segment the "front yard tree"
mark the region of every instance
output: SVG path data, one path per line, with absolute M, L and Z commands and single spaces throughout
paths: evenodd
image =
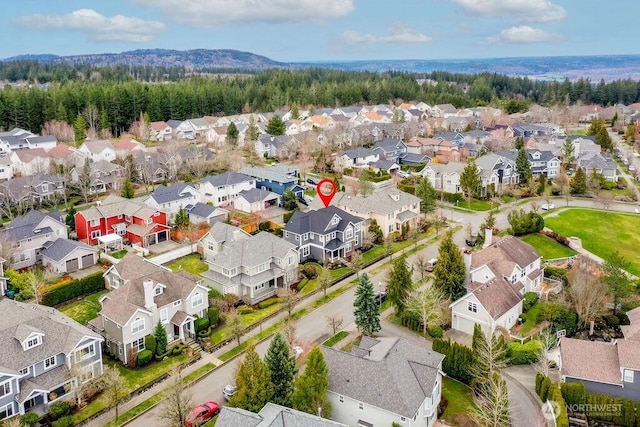
M 245 356 L 239 368 L 236 378 L 236 382 L 237 392 L 229 399 L 229 406 L 244 409 L 253 412 L 258 412 L 268 402 L 273 398 L 274 390 L 273 384 L 271 381 L 271 375 L 267 366 L 260 358 L 255 349 L 255 345 L 248 345 Z
M 92 181 L 93 181 L 91 174 L 91 163 L 88 159 L 85 160 L 82 168 L 79 173 L 77 183 L 76 181 L 75 186 L 78 190 L 80 194 L 83 198 L 86 205 L 88 203 L 88 199 L 91 192 Z
M 330 418 L 331 414 L 331 404 L 327 399 L 327 395 L 329 387 L 328 369 L 322 351 L 318 346 L 314 346 L 309 354 L 304 372 L 295 380 L 295 390 L 292 397 L 293 408 L 308 413 L 316 415 L 320 412 L 320 415 L 325 418 Z
M 532 177 L 531 163 L 530 163 L 526 149 L 523 147 L 518 150 L 518 153 L 516 159 L 516 170 L 518 174 L 519 182 L 522 185 L 526 184 Z
M 605 273 L 604 278 L 605 283 L 607 284 L 610 292 L 613 295 L 614 301 L 613 313 L 616 314 L 621 302 L 630 295 L 633 289 L 632 283 L 626 271 L 630 264 L 628 260 L 617 251 L 616 251 L 603 263 L 603 269 Z
M 281 117 L 274 115 L 268 122 L 265 128 L 266 133 L 276 136 L 279 135 L 284 135 L 286 130 L 286 126 Z
M 437 206 L 436 203 L 438 195 L 437 192 L 427 177 L 422 177 L 419 181 L 417 186 L 415 190 L 415 195 L 421 199 L 420 210 L 422 213 L 426 215 L 434 212 Z
M 480 426 L 487 427 L 508 427 L 512 425 L 509 414 L 509 402 L 508 391 L 506 383 L 500 374 L 492 374 L 480 393 L 475 396 L 475 405 L 472 410 L 472 417 Z
M 327 291 L 329 287 L 331 284 L 331 273 L 328 268 L 324 267 L 320 267 L 320 272 L 317 279 L 321 289 L 323 290 L 324 298 L 328 297 L 327 296 Z
M 349 262 L 349 266 L 353 269 L 356 274 L 356 276 L 359 280 L 359 273 L 360 271 L 363 267 L 364 262 L 362 253 L 358 250 L 354 250 L 352 253 L 351 258 Z
M 580 259 L 575 263 L 568 276 L 569 286 L 567 289 L 567 299 L 573 309 L 578 315 L 580 326 L 585 326 L 589 323 L 594 321 L 606 313 L 606 306 L 609 298 L 607 286 L 590 266 L 584 260 Z
M 359 174 L 358 186 L 361 196 L 365 198 L 372 194 L 374 190 L 374 186 L 371 180 L 370 174 L 368 170 L 364 170 Z
M 378 305 L 375 299 L 373 285 L 367 274 L 365 272 L 359 279 L 357 287 L 355 292 L 354 311 L 355 322 L 361 332 L 369 337 L 380 330 L 380 325 Z
M 297 198 L 296 194 L 290 189 L 288 189 L 283 193 L 282 198 L 282 202 L 283 208 L 289 211 L 293 210 L 297 208 L 298 208 Z
M 482 184 L 482 182 L 479 169 L 478 168 L 474 161 L 470 161 L 468 165 L 464 168 L 460 176 L 460 186 L 468 202 L 469 206 L 471 198 L 477 197 L 479 195 Z
M 479 324 L 475 324 L 472 342 L 472 348 L 475 360 L 471 370 L 473 377 L 473 382 L 477 391 L 481 392 L 493 374 L 501 374 L 501 372 L 507 365 L 507 345 L 502 335 L 498 333 L 494 333 L 489 336 L 487 336 Z
M 405 311 L 413 314 L 417 316 L 423 326 L 423 334 L 427 334 L 428 326 L 442 326 L 446 321 L 448 313 L 447 309 L 448 301 L 441 291 L 433 286 L 414 290 L 407 296 L 405 302 Z
M 574 159 L 574 149 L 573 144 L 570 138 L 567 138 L 563 144 L 562 149 L 562 162 L 563 170 L 566 171 L 570 168 L 573 163 Z
M 175 427 L 186 427 L 185 419 L 189 412 L 193 406 L 193 400 L 190 391 L 187 391 L 179 368 L 175 368 L 171 373 L 169 379 L 169 384 L 166 390 L 166 396 L 161 406 L 160 418 L 166 420 L 168 425 Z
M 67 211 L 67 216 L 66 214 L 65 221 L 66 225 L 70 228 L 71 231 L 75 231 L 75 215 L 77 212 L 74 205 L 71 205 Z
M 570 183 L 570 189 L 572 194 L 583 194 L 587 192 L 587 181 L 586 174 L 583 168 L 578 168 L 575 173 L 575 175 L 571 178 Z
M 135 195 L 135 190 L 131 181 L 129 180 L 125 180 L 123 184 L 123 187 L 121 191 L 121 195 L 123 198 L 132 199 Z
M 86 138 L 86 132 L 87 124 L 82 114 L 78 114 L 75 121 L 73 125 L 74 131 L 74 138 L 75 142 L 78 147 L 85 142 Z
M 297 370 L 295 360 L 291 353 L 291 349 L 281 334 L 277 333 L 271 342 L 264 361 L 270 373 L 274 393 L 271 402 L 287 407 L 291 407 L 291 398 L 294 388 L 294 381 Z
M 101 387 L 106 398 L 107 405 L 115 408 L 115 420 L 117 421 L 119 414 L 119 405 L 122 400 L 128 393 L 126 389 L 126 379 L 121 374 L 119 369 L 114 366 L 104 366 L 102 375 L 99 381 Z
M 281 299 L 285 306 L 288 314 L 288 318 L 290 319 L 294 308 L 300 300 L 300 296 L 297 291 L 289 287 L 279 289 L 276 293 L 279 299 Z
M 381 228 L 378 224 L 376 219 L 372 219 L 369 225 L 368 230 L 369 234 L 373 237 L 373 243 L 378 244 L 383 241 L 383 232 Z
M 393 262 L 392 269 L 389 271 L 387 279 L 387 287 L 388 297 L 392 304 L 394 305 L 396 314 L 399 315 L 403 313 L 408 296 L 412 290 L 411 270 L 409 268 L 405 255 L 401 255 Z
M 154 335 L 156 343 L 156 347 L 155 351 L 156 355 L 160 356 L 164 354 L 167 350 L 168 339 L 166 330 L 159 320 L 154 330 Z
M 181 206 L 176 214 L 174 221 L 175 223 L 175 227 L 178 228 L 184 228 L 188 227 L 190 223 L 189 214 L 183 206 Z
M 434 271 L 434 281 L 433 285 L 442 292 L 449 298 L 454 301 L 465 295 L 466 291 L 465 283 L 466 275 L 466 267 L 462 255 L 458 246 L 454 243 L 451 230 L 449 230 L 439 247 L 438 261 L 435 266 Z
M 234 122 L 231 122 L 227 128 L 227 141 L 231 146 L 236 147 L 238 143 L 239 131 L 237 127 Z

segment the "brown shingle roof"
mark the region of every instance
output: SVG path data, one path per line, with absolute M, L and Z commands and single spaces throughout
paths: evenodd
M 618 355 L 618 349 L 616 345 L 610 343 L 582 340 L 562 337 L 560 343 L 560 352 L 562 364 L 561 375 L 574 378 L 614 384 L 621 384 L 621 378 L 620 365 Z
M 522 269 L 532 263 L 541 256 L 532 246 L 513 236 L 508 236 L 497 241 L 488 247 L 477 252 L 472 255 L 471 264 L 472 268 L 477 268 L 483 265 L 488 264 L 493 260 L 507 260 L 519 265 Z M 508 274 L 512 273 L 509 270 Z
M 496 277 L 483 284 L 472 282 L 468 285 L 469 290 L 473 293 L 482 305 L 489 313 L 492 317 L 495 320 L 519 303 L 522 299 L 522 295 L 515 289 L 513 285 L 505 280 L 501 277 Z
M 621 368 L 627 368 L 635 370 L 640 370 L 640 342 L 621 339 L 622 340 L 617 340 L 619 364 Z

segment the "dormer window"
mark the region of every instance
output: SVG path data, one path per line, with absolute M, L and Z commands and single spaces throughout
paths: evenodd
M 23 343 L 23 348 L 24 350 L 28 350 L 37 346 L 41 345 L 43 341 L 43 336 L 40 334 L 33 334 L 27 338 Z
M 154 290 L 154 295 L 157 296 L 162 294 L 163 292 L 163 287 L 161 286 L 157 286 Z

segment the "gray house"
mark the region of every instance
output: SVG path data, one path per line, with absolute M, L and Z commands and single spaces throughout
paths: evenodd
M 45 243 L 41 252 L 43 266 L 53 272 L 62 274 L 69 273 L 96 265 L 98 258 L 98 248 L 78 241 L 60 238 L 54 241 L 50 241 Z
M 86 381 L 102 374 L 101 336 L 74 321 L 54 308 L 17 302 L 6 298 L 0 298 L 0 309 L 3 319 L 0 325 L 0 340 L 3 344 L 0 348 L 0 420 L 31 411 L 41 415 L 47 412 L 51 403 L 73 399 L 74 385 L 79 381 Z
M 273 427 L 277 426 L 296 427 L 346 427 L 346 425 L 311 414 L 268 402 L 257 414 L 243 409 L 223 406 L 216 422 L 216 426 L 221 427 Z
M 30 204 L 35 204 L 58 197 L 63 198 L 65 190 L 64 180 L 61 176 L 42 173 L 37 174 L 14 178 L 4 182 L 0 183 L 0 202 L 5 205 L 14 206 L 26 206 Z
M 364 219 L 346 212 L 334 206 L 330 206 L 319 210 L 304 212 L 296 211 L 285 226 L 283 236 L 285 240 L 292 243 L 299 249 L 301 262 L 310 258 L 326 262 L 333 262 L 350 257 L 353 251 L 361 247 L 363 235 Z
M 199 224 L 205 222 L 211 225 L 219 221 L 226 221 L 229 214 L 228 210 L 206 204 L 201 202 L 196 202 L 198 203 L 186 205 L 185 208 L 189 215 L 189 219 L 192 224 Z
M 600 393 L 616 397 L 636 399 L 640 396 L 640 341 L 625 339 L 620 339 L 610 343 L 575 339 L 563 337 L 560 342 L 560 360 L 559 364 L 561 379 L 566 382 L 582 382 L 589 393 Z
M 144 337 L 153 333 L 155 327 L 159 321 L 165 328 L 169 342 L 195 336 L 194 321 L 196 317 L 206 316 L 208 308 L 208 289 L 202 285 L 200 278 L 182 270 L 176 273 L 164 267 L 131 253 L 126 255 L 120 262 L 107 270 L 104 275 L 107 287 L 113 289 L 99 300 L 102 306 L 98 317 L 90 322 L 88 326 L 105 337 L 107 349 L 126 364 L 132 352 L 137 353 L 145 349 Z

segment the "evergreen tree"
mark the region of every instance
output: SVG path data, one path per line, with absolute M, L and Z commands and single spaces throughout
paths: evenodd
M 298 208 L 297 198 L 296 194 L 290 189 L 288 189 L 283 193 L 282 198 L 282 204 L 283 208 L 290 211 L 295 209 Z
M 470 161 L 466 167 L 463 170 L 460 176 L 460 186 L 466 197 L 468 201 L 468 204 L 470 204 L 470 199 L 479 196 L 482 183 L 480 172 L 477 166 L 474 161 Z
M 520 136 L 516 138 L 515 142 L 515 146 L 516 150 L 520 150 L 525 147 L 524 140 L 525 139 L 521 136 Z
M 373 240 L 373 243 L 378 244 L 383 241 L 383 232 L 381 228 L 378 224 L 376 219 L 372 219 L 368 228 L 368 231 L 371 236 Z
M 260 135 L 260 131 L 256 123 L 256 121 L 253 115 L 250 118 L 249 123 L 246 134 L 247 139 L 250 141 L 257 141 Z
M 359 277 L 358 285 L 355 292 L 354 309 L 355 322 L 361 332 L 366 335 L 370 336 L 380 330 L 380 324 L 378 306 L 375 300 L 373 285 L 366 273 Z
M 291 119 L 296 120 L 298 120 L 300 117 L 299 109 L 297 103 L 295 102 L 293 102 L 291 106 L 290 112 L 291 114 Z
M 168 343 L 167 332 L 159 320 L 154 331 L 154 335 L 156 343 L 156 347 L 155 352 L 157 356 L 163 355 L 167 350 L 167 345 Z
M 519 183 L 523 185 L 529 182 L 532 176 L 531 166 L 526 149 L 524 147 L 518 150 L 516 160 L 516 170 L 518 174 L 519 179 Z
M 603 269 L 605 274 L 604 281 L 609 288 L 610 293 L 613 297 L 613 312 L 616 314 L 621 302 L 629 296 L 633 290 L 633 285 L 626 271 L 630 265 L 629 261 L 616 250 L 605 262 L 603 265 Z
M 475 361 L 471 370 L 473 375 L 475 388 L 480 391 L 487 383 L 492 374 L 500 374 L 502 370 L 507 366 L 507 345 L 503 336 L 498 333 L 494 333 L 489 337 L 486 336 L 480 325 L 476 323 L 474 327 L 474 331 L 472 339 L 472 348 Z
M 270 373 L 274 391 L 272 402 L 287 407 L 291 407 L 291 398 L 294 388 L 294 381 L 297 370 L 294 358 L 291 353 L 291 349 L 286 341 L 279 332 L 274 337 L 271 342 L 264 361 Z
M 67 214 L 65 218 L 65 222 L 68 227 L 69 227 L 71 231 L 75 231 L 75 215 L 77 212 L 74 205 L 70 205 L 72 206 L 68 209 Z
M 439 256 L 433 273 L 435 277 L 432 285 L 435 286 L 449 298 L 454 301 L 465 295 L 466 291 L 465 283 L 466 275 L 466 267 L 458 246 L 454 243 L 451 230 L 449 230 L 439 247 Z
M 190 223 L 189 215 L 185 208 L 182 205 L 179 210 L 176 214 L 174 221 L 175 225 L 176 228 L 183 227 L 188 227 Z
M 614 151 L 613 150 L 613 141 L 606 128 L 603 125 L 598 131 L 596 135 L 596 143 L 601 146 L 603 150 L 610 152 Z
M 234 122 L 231 122 L 227 128 L 227 135 L 226 139 L 229 144 L 235 147 L 238 143 L 239 131 L 237 127 Z
M 86 138 L 86 132 L 87 124 L 82 114 L 78 114 L 75 121 L 73 126 L 74 130 L 74 138 L 75 142 L 78 146 L 85 142 Z
M 135 195 L 135 190 L 130 180 L 125 180 L 123 184 L 123 187 L 121 191 L 121 196 L 124 198 L 130 199 L 134 197 Z
M 388 297 L 394 306 L 396 314 L 398 315 L 403 314 L 408 296 L 411 292 L 413 287 L 411 277 L 411 272 L 408 266 L 405 254 L 395 259 L 392 268 L 389 272 L 387 280 L 387 287 Z
M 265 129 L 266 132 L 271 135 L 284 135 L 286 130 L 285 124 L 280 116 L 274 115 L 269 121 L 266 126 Z
M 110 126 L 107 114 L 107 111 L 103 109 L 100 114 L 100 123 L 99 121 L 100 130 L 104 132 L 110 129 Z
M 437 191 L 433 186 L 430 181 L 427 177 L 422 177 L 418 183 L 415 189 L 415 195 L 421 199 L 420 210 L 423 214 L 428 214 L 432 212 L 436 209 L 436 203 L 438 195 Z
M 587 181 L 585 172 L 582 168 L 578 168 L 576 172 L 570 181 L 570 188 L 572 194 L 583 194 L 587 192 Z
M 259 412 L 264 406 L 268 402 L 272 400 L 274 391 L 274 387 L 271 381 L 271 374 L 268 368 L 260 358 L 255 349 L 255 346 L 251 344 L 247 347 L 244 359 L 241 364 L 237 373 L 236 380 L 237 392 L 229 399 L 228 406 L 241 408 L 253 412 Z
M 546 188 L 546 179 L 545 175 L 541 173 L 539 176 L 538 183 L 538 187 L 537 192 L 539 195 L 544 193 Z
M 293 408 L 311 414 L 317 415 L 320 408 L 322 418 L 330 418 L 331 414 L 331 404 L 327 399 L 327 395 L 329 387 L 328 369 L 322 351 L 318 346 L 314 346 L 309 354 L 304 372 L 295 380 L 295 390 L 292 397 Z
M 563 144 L 562 149 L 562 164 L 565 171 L 573 164 L 574 158 L 573 156 L 574 150 L 573 144 L 570 138 L 567 138 Z

